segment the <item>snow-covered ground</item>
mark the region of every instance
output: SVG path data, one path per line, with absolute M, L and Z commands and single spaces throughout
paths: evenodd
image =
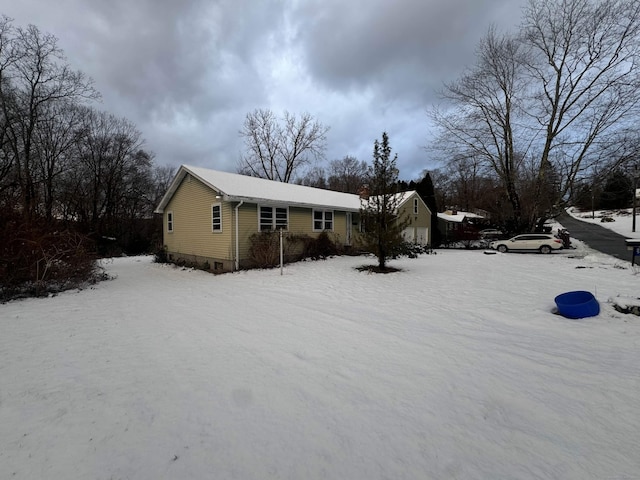
M 640 471 L 640 317 L 617 313 L 608 298 L 640 295 L 640 273 L 627 262 L 596 253 L 574 240 L 578 249 L 549 254 L 485 254 L 481 251 L 442 250 L 437 254 L 390 262 L 403 271 L 386 275 L 362 273 L 353 268 L 374 260 L 349 257 L 288 265 L 281 276 L 279 270 L 252 271 L 216 276 L 198 271 L 156 264 L 148 257 L 122 258 L 104 263 L 113 279 L 82 291 L 67 292 L 51 298 L 22 300 L 0 305 L 0 478 L 5 479 L 562 479 L 636 479 Z M 555 295 L 579 288 L 593 292 L 602 305 L 597 317 L 573 321 L 552 313 Z
M 628 238 L 640 238 L 640 207 L 637 208 L 636 215 L 636 231 L 633 233 L 633 217 L 631 208 L 626 209 L 610 210 L 580 211 L 572 207 L 567 210 L 570 215 L 585 222 L 598 224 Z M 602 222 L 603 217 L 614 221 L 608 221 Z

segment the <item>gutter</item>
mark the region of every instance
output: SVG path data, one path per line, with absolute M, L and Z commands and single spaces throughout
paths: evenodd
M 327 209 L 350 212 L 359 212 L 360 208 L 348 207 L 341 205 L 329 205 L 314 203 L 295 202 L 284 200 L 277 200 L 243 196 L 229 195 L 225 194 L 223 197 L 225 201 L 238 201 L 242 203 L 254 203 L 258 205 L 267 205 L 271 206 L 276 205 L 285 205 L 294 207 L 298 207 L 314 209 Z
M 241 200 L 235 208 L 235 247 L 236 251 L 235 260 L 235 271 L 239 270 L 239 209 L 243 204 L 245 200 Z

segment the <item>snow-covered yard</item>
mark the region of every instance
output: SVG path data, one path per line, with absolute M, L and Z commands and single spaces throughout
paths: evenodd
M 592 252 L 578 242 L 578 249 L 551 254 L 495 254 L 451 250 L 390 263 L 404 271 L 383 276 L 354 270 L 364 258 L 341 258 L 288 265 L 281 277 L 279 270 L 243 272 L 218 276 L 153 263 L 150 257 L 122 258 L 104 264 L 114 279 L 82 291 L 0 305 L 0 478 L 7 479 L 455 479 L 631 479 L 640 476 L 640 317 L 617 313 L 607 299 L 616 295 L 639 296 L 640 272 L 628 263 Z M 600 316 L 571 321 L 552 313 L 556 294 L 579 289 L 591 290 L 602 305 Z

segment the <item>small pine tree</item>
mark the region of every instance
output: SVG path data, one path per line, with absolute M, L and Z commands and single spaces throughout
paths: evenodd
M 376 255 L 378 259 L 378 266 L 380 270 L 385 270 L 387 260 L 403 241 L 402 232 L 404 225 L 397 217 L 401 198 L 398 194 L 398 170 L 396 166 L 397 154 L 392 157 L 388 136 L 385 131 L 382 135 L 382 141 L 374 140 L 373 163 L 369 168 L 367 176 L 367 192 L 362 198 L 360 212 L 364 230 L 362 234 L 362 245 L 365 250 Z

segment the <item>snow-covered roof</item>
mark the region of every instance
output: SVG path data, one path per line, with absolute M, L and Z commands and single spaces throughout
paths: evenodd
M 185 176 L 189 173 L 217 192 L 219 192 L 225 201 L 243 201 L 253 203 L 280 203 L 295 206 L 330 208 L 348 211 L 360 211 L 360 199 L 357 195 L 286 183 L 198 167 L 182 165 L 155 211 L 157 213 L 162 213 Z
M 413 190 L 411 191 L 399 192 L 394 195 L 394 200 L 396 200 L 398 205 L 401 205 L 411 197 L 417 191 Z
M 399 192 L 391 196 L 391 203 L 396 205 L 399 207 L 401 206 L 415 194 L 418 192 L 414 190 L 409 191 Z M 378 197 L 372 196 L 369 201 Z M 419 196 L 418 194 L 418 198 L 420 198 Z
M 445 212 L 438 213 L 438 218 L 442 219 L 449 222 L 462 223 L 465 219 L 478 218 L 485 218 L 481 216 L 470 212 L 457 211 L 457 214 L 448 214 Z

